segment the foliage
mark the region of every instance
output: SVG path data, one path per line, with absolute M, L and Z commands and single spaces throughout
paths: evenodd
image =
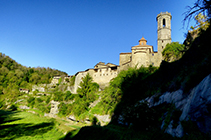
M 200 29 L 201 30 L 205 31 L 209 26 L 210 25 L 208 21 L 207 16 L 202 14 L 203 13 L 199 13 L 199 14 L 194 17 L 194 18 L 196 22 L 196 23 Z
M 9 110 L 14 111 L 16 111 L 18 109 L 17 105 L 13 104 L 9 107 Z
M 79 86 L 80 86 L 77 90 L 78 95 L 79 93 L 80 98 L 84 98 L 82 97 L 87 98 L 85 99 L 90 101 L 90 102 L 94 101 L 95 97 L 95 94 L 93 93 L 97 92 L 98 88 L 99 90 L 99 85 L 96 83 L 92 82 L 92 78 L 89 74 L 89 72 L 83 79 Z
M 2 53 L 0 53 L 0 74 L 1 72 L 0 79 L 0 95 L 3 94 L 10 98 L 16 98 L 19 93 L 19 88 L 22 88 L 31 89 L 31 85 L 34 84 L 38 84 L 49 83 L 54 75 L 68 75 L 64 72 L 61 72 L 61 71 L 49 68 L 37 67 L 36 68 L 26 67 L 19 64 L 8 56 Z
M 162 53 L 163 56 L 165 61 L 170 62 L 178 60 L 181 58 L 186 50 L 185 45 L 180 44 L 179 42 L 173 42 L 169 44 L 170 43 L 168 43 Z
M 96 91 L 97 92 L 99 88 L 99 86 L 98 84 L 93 82 L 92 79 L 92 78 L 88 73 L 83 79 L 81 83 L 80 84 L 80 88 L 78 88 L 77 93 L 79 94 L 74 95 L 69 92 L 66 92 L 66 96 L 64 97 L 64 101 L 69 100 L 73 100 L 74 98 L 74 102 L 73 103 L 68 105 L 68 107 L 65 106 L 67 105 L 62 104 L 61 107 L 62 114 L 68 114 L 70 112 L 71 115 L 72 113 L 75 117 L 83 119 L 87 116 L 84 115 L 80 117 L 80 115 L 81 115 L 88 111 L 89 110 L 88 106 L 89 108 L 90 103 L 97 99 Z M 65 111 L 66 110 L 68 111 Z
M 125 71 L 121 71 L 116 78 L 113 79 L 110 83 L 109 87 L 108 87 L 104 90 L 102 94 L 102 98 L 100 103 L 100 107 L 101 105 L 103 109 L 103 114 L 107 114 L 108 113 L 112 114 L 116 106 L 122 99 L 122 97 L 123 95 L 129 97 L 126 99 L 130 100 L 132 96 L 130 94 L 134 86 L 135 85 L 136 85 L 138 81 L 142 81 L 157 70 L 157 68 L 155 67 L 149 66 L 148 68 L 142 67 L 138 69 L 134 68 L 129 68 L 129 69 Z M 144 98 L 147 95 L 143 95 Z M 134 97 L 136 98 L 135 95 Z
M 189 6 L 187 7 L 187 11 L 183 14 L 185 14 L 184 22 L 188 20 L 188 21 L 199 14 L 200 13 L 204 14 L 202 15 L 207 15 L 209 20 L 210 16 L 211 18 L 211 1 L 209 0 L 195 0 L 197 1 L 193 4 L 195 5 L 191 7 Z
M 75 83 L 75 76 L 76 78 L 75 74 L 70 80 L 70 86 L 73 86 Z
M 35 103 L 35 98 L 33 97 L 29 97 L 27 101 L 28 102 L 28 106 L 31 107 L 33 107 Z
M 100 123 L 98 119 L 96 119 L 98 118 L 94 116 L 91 121 L 91 125 L 93 126 L 94 125 L 99 125 L 100 127 Z

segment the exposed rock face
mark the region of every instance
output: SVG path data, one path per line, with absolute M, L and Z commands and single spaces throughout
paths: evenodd
M 45 90 L 44 86 L 46 86 L 46 84 L 42 84 L 38 85 L 33 85 L 32 88 L 32 92 L 36 90 L 38 90 L 40 92 L 45 92 Z
M 56 113 L 57 115 L 59 113 L 59 109 L 58 106 L 60 103 L 53 100 L 51 102 L 51 109 L 49 115 L 49 117 L 56 117 Z
M 183 90 L 178 90 L 174 92 L 167 92 L 160 96 L 158 102 L 154 102 L 155 95 L 150 98 L 146 100 L 148 101 L 150 107 L 159 105 L 165 103 L 173 103 L 177 109 L 181 110 L 183 112 L 182 113 L 179 119 L 181 121 L 186 120 L 184 121 L 188 121 L 190 117 L 191 120 L 196 122 L 200 130 L 205 133 L 210 131 L 211 127 L 211 75 L 209 75 L 201 81 L 196 87 L 192 89 L 189 95 L 183 94 Z M 175 128 L 173 130 L 172 123 L 171 121 L 169 125 L 165 131 L 173 136 L 182 137 L 183 135 L 183 131 L 181 123 L 179 121 L 179 125 Z
M 110 115 L 99 115 L 95 114 L 94 116 L 100 121 L 101 126 L 107 125 L 105 124 L 111 121 L 111 119 Z
M 20 105 L 19 108 L 22 109 L 30 109 L 30 107 L 23 105 L 24 106 Z
M 172 92 L 167 92 L 163 93 L 156 101 L 157 95 L 154 95 L 145 99 L 148 103 L 149 108 L 150 107 L 157 106 L 163 104 L 174 104 L 176 109 L 180 111 L 181 111 L 181 116 L 180 114 L 178 118 L 179 122 L 175 122 L 178 124 L 174 124 L 174 120 L 170 120 L 170 122 L 165 130 L 165 132 L 171 134 L 172 136 L 181 137 L 184 135 L 183 127 L 182 126 L 181 121 L 188 121 L 189 119 L 197 124 L 198 128 L 203 132 L 208 133 L 206 132 L 210 132 L 211 128 L 211 74 L 206 77 L 194 88 L 190 91 L 190 94 L 185 93 L 180 89 L 176 91 Z M 123 124 L 126 125 L 129 123 L 125 121 L 124 114 L 120 114 L 117 120 L 119 124 Z M 162 122 L 161 129 L 165 128 L 164 127 L 165 121 Z M 143 100 L 138 102 L 141 103 L 145 101 Z

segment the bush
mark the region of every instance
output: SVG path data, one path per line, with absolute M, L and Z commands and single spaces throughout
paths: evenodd
M 28 101 L 27 99 L 28 105 L 29 106 L 33 107 L 35 103 L 35 98 L 33 97 L 29 97 Z
M 19 108 L 15 105 L 13 103 L 9 108 L 9 110 L 14 111 L 15 111 Z

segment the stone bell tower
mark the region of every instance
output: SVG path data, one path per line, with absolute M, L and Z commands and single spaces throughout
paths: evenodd
M 162 52 L 164 48 L 165 48 L 167 43 L 171 43 L 171 21 L 172 17 L 170 13 L 166 12 L 160 12 L 162 13 L 158 14 L 156 18 L 157 22 L 157 34 L 158 38 L 157 39 L 158 53 L 160 56 L 162 60 Z

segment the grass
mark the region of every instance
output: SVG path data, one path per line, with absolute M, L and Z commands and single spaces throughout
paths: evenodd
M 71 133 L 71 132 L 75 135 L 80 129 L 83 125 L 74 126 L 77 124 L 72 124 L 67 121 L 62 120 L 58 118 L 55 119 L 51 118 L 44 117 L 40 117 L 39 114 L 35 114 L 27 112 L 23 112 L 15 111 L 17 112 L 6 111 L 0 110 L 0 139 L 3 140 L 59 140 L 64 138 L 66 133 Z

